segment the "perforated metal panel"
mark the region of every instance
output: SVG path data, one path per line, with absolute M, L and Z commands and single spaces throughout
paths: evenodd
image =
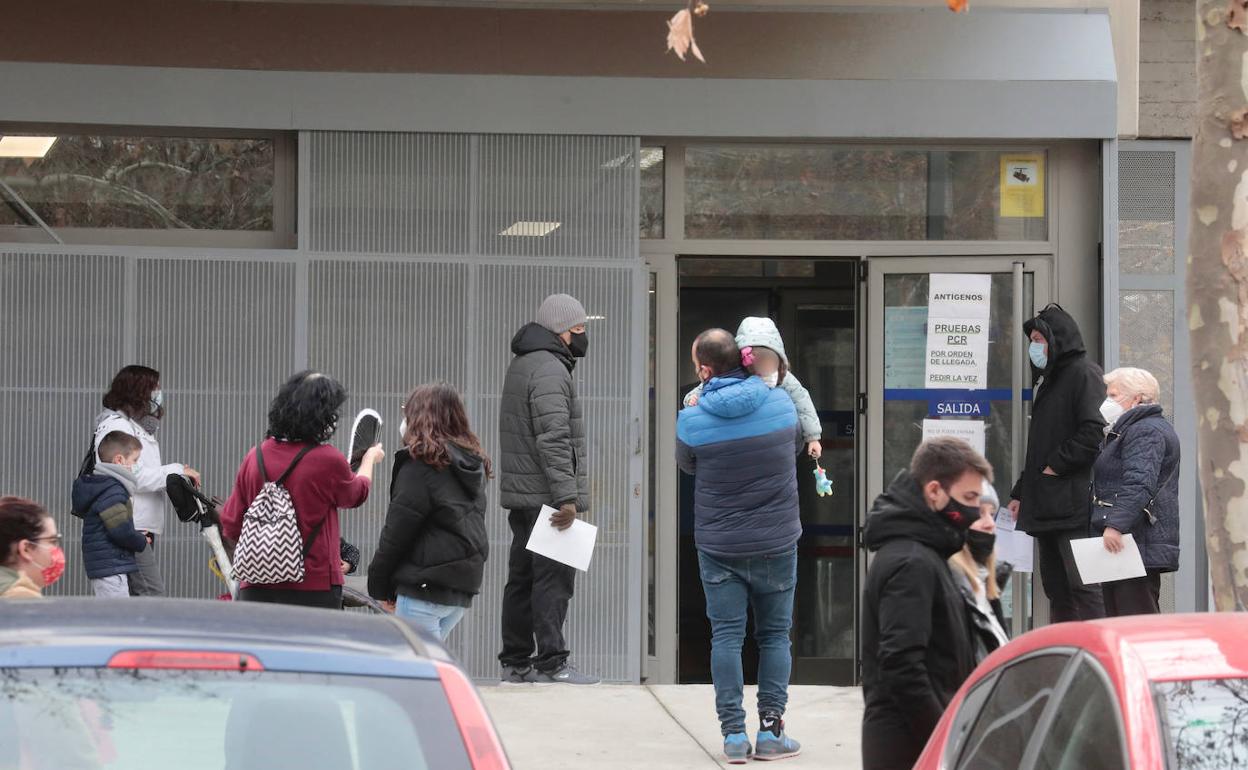
M 1173 152 L 1132 150 L 1118 152 L 1119 176 L 1119 219 L 1124 220 L 1163 221 L 1174 222 L 1175 213 L 1175 157 Z
M 264 436 L 268 403 L 291 372 L 306 365 L 340 378 L 351 394 L 342 414 L 344 425 L 362 405 L 378 409 L 387 423 L 382 437 L 389 452 L 397 448 L 400 401 L 418 383 L 441 378 L 460 388 L 487 452 L 496 455 L 499 396 L 513 336 L 550 292 L 569 292 L 580 298 L 589 311 L 590 354 L 576 373 L 587 422 L 592 521 L 601 527 L 592 571 L 580 576 L 567 625 L 572 648 L 582 667 L 612 680 L 637 679 L 640 661 L 640 501 L 632 498 L 639 440 L 641 320 L 635 316 L 641 262 L 638 258 L 636 137 L 477 137 L 333 132 L 303 135 L 306 241 L 309 251 L 203 253 L 118 248 L 105 258 L 71 246 L 1 253 L 0 326 L 0 490 L 27 494 L 53 505 L 68 536 L 70 571 L 57 593 L 86 593 L 76 523 L 65 516 L 71 482 L 103 393 L 115 371 L 126 363 L 142 362 L 160 370 L 169 411 L 159 436 L 165 460 L 186 462 L 202 470 L 208 492 L 226 497 L 245 451 Z M 450 643 L 475 677 L 497 676 L 501 599 L 510 537 L 495 481 L 490 488 L 489 526 L 492 550 L 481 595 Z M 169 590 L 175 596 L 209 597 L 223 590 L 206 568 L 208 553 L 195 528 L 169 515 L 158 552 Z M 381 468 L 369 503 L 341 515 L 344 535 L 361 548 L 365 572 L 384 520 L 391 465 Z M 545 235 L 499 235 L 516 217 L 560 223 Z M 349 437 L 343 429 L 333 442 L 344 450 Z
M 123 317 L 119 304 L 124 295 L 122 259 L 91 254 L 45 254 L 0 251 L 0 494 L 13 494 L 37 500 L 49 508 L 66 538 L 64 546 L 71 557 L 60 588 L 65 592 L 83 593 L 88 588 L 80 559 L 71 558 L 80 549 L 81 523 L 68 514 L 71 483 L 92 436 L 93 418 L 100 408 L 101 382 L 107 385 L 123 353 Z
M 469 251 L 470 193 L 470 136 L 462 135 L 344 132 L 317 132 L 304 135 L 309 161 L 309 247 L 318 251 L 462 255 Z

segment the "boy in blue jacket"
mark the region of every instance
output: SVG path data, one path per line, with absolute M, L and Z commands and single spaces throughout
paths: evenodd
M 112 431 L 103 438 L 98 447 L 98 459 L 93 473 L 80 476 L 73 484 L 74 510 L 84 512 L 82 546 L 85 569 L 95 595 L 104 598 L 129 598 L 129 575 L 139 570 L 135 554 L 144 550 L 149 544 L 147 537 L 135 528 L 131 499 L 136 485 L 134 470 L 143 448 L 136 437 L 120 431 Z

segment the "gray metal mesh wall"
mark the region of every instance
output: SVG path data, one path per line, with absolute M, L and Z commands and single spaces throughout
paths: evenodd
M 591 352 L 575 372 L 587 419 L 591 480 L 591 520 L 601 528 L 594 566 L 579 582 L 566 629 L 582 667 L 614 680 L 636 679 L 639 670 L 640 512 L 631 491 L 637 469 L 635 421 L 643 405 L 638 357 L 642 319 L 638 318 L 637 139 L 613 137 L 497 137 L 327 133 L 302 136 L 304 251 L 272 251 L 0 246 L 0 494 L 22 494 L 49 504 L 67 538 L 68 574 L 52 593 L 87 593 L 80 557 L 80 525 L 67 514 L 70 485 L 110 378 L 122 365 L 138 361 L 160 369 L 169 412 L 159 436 L 164 458 L 200 468 L 209 493 L 227 496 L 242 456 L 265 432 L 267 405 L 281 382 L 296 368 L 311 366 L 339 377 L 350 391 L 344 422 L 361 406 L 377 407 L 386 421 L 384 441 L 395 450 L 400 400 L 416 383 L 443 378 L 461 389 L 488 452 L 496 453 L 498 400 L 512 337 L 548 292 L 567 291 L 582 299 L 590 314 Z M 510 536 L 494 482 L 490 489 L 489 523 L 492 552 L 481 597 L 450 642 L 475 676 L 497 675 L 500 603 Z M 207 552 L 194 526 L 180 524 L 170 513 L 158 552 L 171 594 L 211 598 L 223 589 L 207 569 Z M 384 516 L 389 485 L 388 462 L 366 507 L 342 514 L 343 531 L 370 559 Z M 547 237 L 498 235 L 516 221 L 559 222 Z M 345 429 L 334 442 L 345 449 Z

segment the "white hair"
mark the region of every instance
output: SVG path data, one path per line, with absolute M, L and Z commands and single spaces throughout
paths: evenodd
M 1157 380 L 1152 374 L 1145 370 L 1132 367 L 1121 367 L 1105 375 L 1104 380 L 1107 386 L 1116 386 L 1126 395 L 1141 397 L 1143 403 L 1150 404 L 1158 403 L 1160 396 L 1160 388 Z

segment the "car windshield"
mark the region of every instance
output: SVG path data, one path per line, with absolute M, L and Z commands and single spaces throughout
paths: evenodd
M 439 680 L 430 680 L 287 673 L 66 668 L 62 669 L 0 669 L 0 768 L 26 770 L 168 770 L 269 770 L 288 767 L 303 770 L 378 770 L 468 768 L 468 757 Z
M 1248 679 L 1231 678 L 1153 683 L 1168 756 L 1167 766 L 1173 770 L 1206 770 L 1248 767 Z

